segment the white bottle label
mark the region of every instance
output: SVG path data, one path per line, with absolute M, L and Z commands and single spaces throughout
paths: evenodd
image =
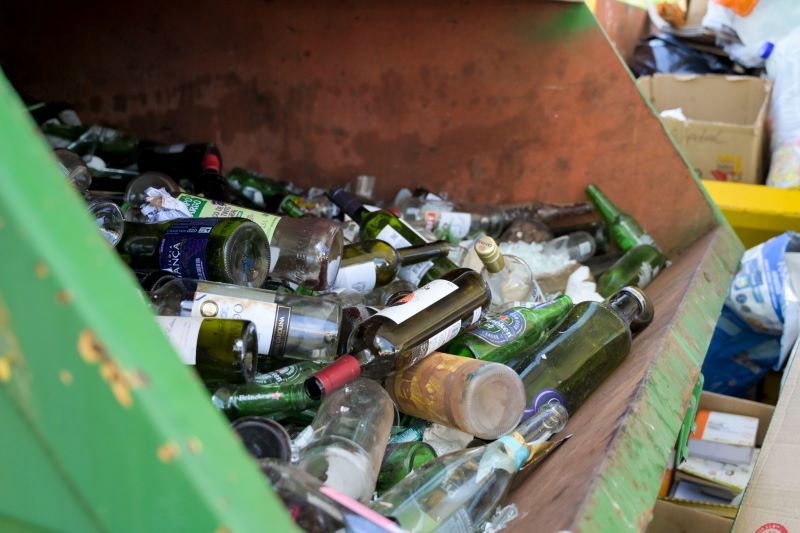
M 454 238 L 462 239 L 468 236 L 471 224 L 471 217 L 469 213 L 448 211 L 438 213 L 438 221 L 437 228 L 441 230 L 447 229 Z
M 458 320 L 428 340 L 428 344 L 425 355 L 428 355 L 455 337 L 459 332 L 461 328 L 461 320 Z
M 432 261 L 425 262 L 412 265 L 401 268 L 398 272 L 398 277 L 415 285 L 418 285 L 423 276 L 432 265 Z M 386 242 L 396 248 L 402 248 L 412 246 L 412 244 L 396 230 L 387 224 L 379 233 L 375 238 Z M 420 238 L 422 242 L 429 242 L 412 228 L 406 224 L 406 227 Z
M 446 280 L 437 279 L 420 288 L 401 299 L 399 304 L 388 307 L 380 311 L 377 315 L 386 317 L 397 324 L 399 324 L 410 318 L 458 289 L 458 285 Z
M 199 283 L 192 305 L 191 317 L 234 319 L 250 320 L 256 325 L 259 354 L 283 355 L 269 352 L 272 348 L 274 352 L 281 351 L 278 346 L 272 346 L 276 336 L 276 322 L 284 307 L 272 302 L 220 294 L 225 289 L 215 287 L 212 293 L 202 289 L 211 289 L 211 285 Z M 285 348 L 285 335 L 281 335 L 277 342 L 282 341 Z
M 375 267 L 371 261 L 368 262 L 340 267 L 334 284 L 332 289 L 339 289 L 348 288 L 363 293 L 368 293 L 376 286 L 376 274 Z
M 188 317 L 157 316 L 157 321 L 180 357 L 181 361 L 188 365 L 196 365 L 196 354 L 199 331 L 204 318 Z
M 477 307 L 473 312 L 473 314 L 470 325 L 477 323 L 480 319 L 482 315 L 483 311 L 483 307 Z
M 432 267 L 433 263 L 432 261 L 425 261 L 425 262 L 407 266 L 398 270 L 398 277 L 415 285 L 419 285 L 420 282 L 425 273 Z
M 395 248 L 411 247 L 411 243 L 402 236 L 399 232 L 389 225 L 387 225 L 377 234 L 376 239 L 383 241 L 391 245 Z

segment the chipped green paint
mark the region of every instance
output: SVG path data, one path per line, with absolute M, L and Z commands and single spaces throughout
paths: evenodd
M 293 530 L 292 522 L 249 457 L 208 400 L 207 393 L 179 361 L 145 306 L 130 274 L 94 228 L 81 200 L 57 171 L 55 162 L 17 97 L 0 74 L 0 250 L 4 250 L 0 290 L 0 413 L 4 425 L 0 437 L 0 529 L 78 531 L 226 531 Z
M 742 252 L 741 245 L 728 226 L 719 226 L 714 232 L 713 240 L 690 284 L 690 288 L 678 309 L 674 326 L 642 388 L 633 400 L 633 407 L 599 472 L 575 522 L 580 532 L 611 531 L 643 531 L 649 522 L 666 464 L 674 446 L 720 310 L 728 287 Z

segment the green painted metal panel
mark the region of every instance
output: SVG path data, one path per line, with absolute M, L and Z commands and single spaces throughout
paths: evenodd
M 291 520 L 222 418 L 208 402 L 208 393 L 178 359 L 152 317 L 126 268 L 95 230 L 81 200 L 60 175 L 44 142 L 5 78 L 0 75 L 0 248 L 3 258 L 0 274 L 0 409 L 4 430 L 11 427 L 15 433 L 1 438 L 0 514 L 5 522 L 70 531 L 222 531 L 292 530 Z M 36 503 L 29 501 L 33 493 L 39 494 Z

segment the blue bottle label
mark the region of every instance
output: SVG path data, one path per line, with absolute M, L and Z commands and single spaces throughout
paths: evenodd
M 518 311 L 512 309 L 502 313 L 496 313 L 488 315 L 478 323 L 476 327 L 470 331 L 471 334 L 481 339 L 494 346 L 503 346 L 513 341 L 525 330 L 526 324 L 524 316 Z
M 549 388 L 544 388 L 537 392 L 531 400 L 530 407 L 524 409 L 522 420 L 525 420 L 537 412 L 546 405 L 552 402 L 556 402 L 566 407 L 565 401 L 562 395 L 557 390 Z
M 165 233 L 161 241 L 159 251 L 159 261 L 161 270 L 173 272 L 177 277 L 184 277 L 201 280 L 208 280 L 206 260 L 206 251 L 211 232 L 220 219 L 211 219 L 207 218 L 195 219 L 186 219 L 175 220 Z

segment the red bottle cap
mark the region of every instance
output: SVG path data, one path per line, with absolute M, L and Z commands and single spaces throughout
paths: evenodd
M 351 355 L 347 354 L 341 356 L 335 361 L 306 380 L 305 385 L 305 389 L 308 396 L 314 400 L 320 400 L 335 390 L 357 379 L 360 375 L 360 364 L 357 358 Z
M 206 153 L 203 158 L 202 167 L 203 165 L 203 170 L 212 170 L 219 173 L 221 169 L 221 165 L 219 157 L 215 154 L 211 153 Z

